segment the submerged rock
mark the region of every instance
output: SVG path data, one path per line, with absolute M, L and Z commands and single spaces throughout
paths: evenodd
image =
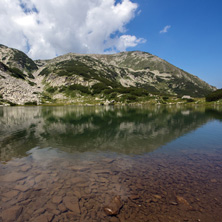
M 14 198 L 18 195 L 19 191 L 13 190 L 10 191 L 3 194 L 3 195 L 5 198 L 10 199 Z
M 12 207 L 2 212 L 2 220 L 5 222 L 12 222 L 17 221 L 18 217 L 21 215 L 23 208 L 24 207 L 19 206 L 16 206 Z
M 67 208 L 71 211 L 79 215 L 80 213 L 79 205 L 78 202 L 78 198 L 76 197 L 71 197 L 67 196 L 63 198 L 63 202 L 66 208 Z
M 120 196 L 115 196 L 111 201 L 108 206 L 104 207 L 104 210 L 106 214 L 110 216 L 114 216 L 118 214 L 119 214 L 121 207 L 122 209 L 123 204 L 121 200 Z
M 178 202 L 187 206 L 191 206 L 190 205 L 186 199 L 181 196 L 176 196 Z
M 53 196 L 52 201 L 52 203 L 56 204 L 60 204 L 61 203 L 63 199 L 62 200 L 62 196 Z
M 26 178 L 27 177 L 26 175 L 22 173 L 13 172 L 11 173 L 0 177 L 0 181 L 3 182 L 14 182 L 22 180 Z

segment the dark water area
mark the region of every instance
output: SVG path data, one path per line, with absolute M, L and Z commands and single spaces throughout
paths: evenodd
M 222 107 L 182 107 L 178 106 L 166 107 L 157 106 L 149 107 L 84 107 L 66 106 L 64 107 L 0 107 L 0 222 L 11 221 L 21 222 L 26 221 L 40 222 L 49 221 L 79 221 L 142 222 L 148 221 L 155 222 L 170 222 L 191 221 L 222 222 Z

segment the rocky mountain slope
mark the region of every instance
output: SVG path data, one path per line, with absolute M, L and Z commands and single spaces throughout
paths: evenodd
M 33 61 L 21 51 L 0 45 L 0 103 L 22 104 L 61 103 L 93 103 L 97 100 L 97 103 L 110 103 L 110 101 L 122 103 L 141 100 L 145 101 L 157 95 L 178 96 L 188 95 L 194 97 L 202 97 L 216 89 L 200 79 L 151 54 L 139 51 L 125 52 L 109 55 L 95 55 L 97 54 L 84 55 L 71 53 L 48 60 L 41 60 Z

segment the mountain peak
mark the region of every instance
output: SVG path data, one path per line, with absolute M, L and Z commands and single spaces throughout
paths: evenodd
M 158 57 L 149 53 L 140 51 L 130 51 L 113 54 L 82 54 L 70 53 L 48 60 L 37 60 L 35 62 L 22 52 L 18 50 L 9 48 L 0 44 L 0 61 L 2 64 L 0 79 L 2 87 L 0 93 L 5 99 L 10 98 L 12 102 L 17 103 L 16 98 L 35 98 L 38 102 L 55 102 L 59 100 L 68 101 L 80 101 L 80 98 L 97 98 L 101 101 L 112 98 L 116 101 L 123 102 L 129 99 L 145 98 L 149 93 L 177 96 L 188 95 L 194 97 L 202 97 L 216 89 L 197 77 L 186 72 Z M 8 85 L 13 86 L 11 91 L 7 90 Z M 22 91 L 20 85 L 24 85 Z M 8 94 L 16 94 L 16 97 Z M 14 79 L 19 78 L 19 82 Z M 23 91 L 27 92 L 25 96 Z M 28 93 L 25 88 L 29 89 Z

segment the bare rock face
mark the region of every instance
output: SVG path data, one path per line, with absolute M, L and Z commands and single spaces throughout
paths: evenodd
M 0 69 L 0 86 L 1 84 L 0 93 L 5 101 L 9 101 L 13 103 L 23 105 L 28 102 L 34 102 L 39 103 L 39 94 L 41 91 L 38 87 L 37 85 L 30 85 L 30 83 L 34 81 L 33 79 L 29 80 L 20 79 L 15 77 L 11 76 L 9 72 L 1 71 Z
M 120 196 L 115 196 L 111 201 L 108 206 L 104 207 L 104 210 L 106 214 L 110 216 L 114 216 L 118 214 L 119 214 L 121 207 L 122 209 L 123 204 L 121 200 Z

